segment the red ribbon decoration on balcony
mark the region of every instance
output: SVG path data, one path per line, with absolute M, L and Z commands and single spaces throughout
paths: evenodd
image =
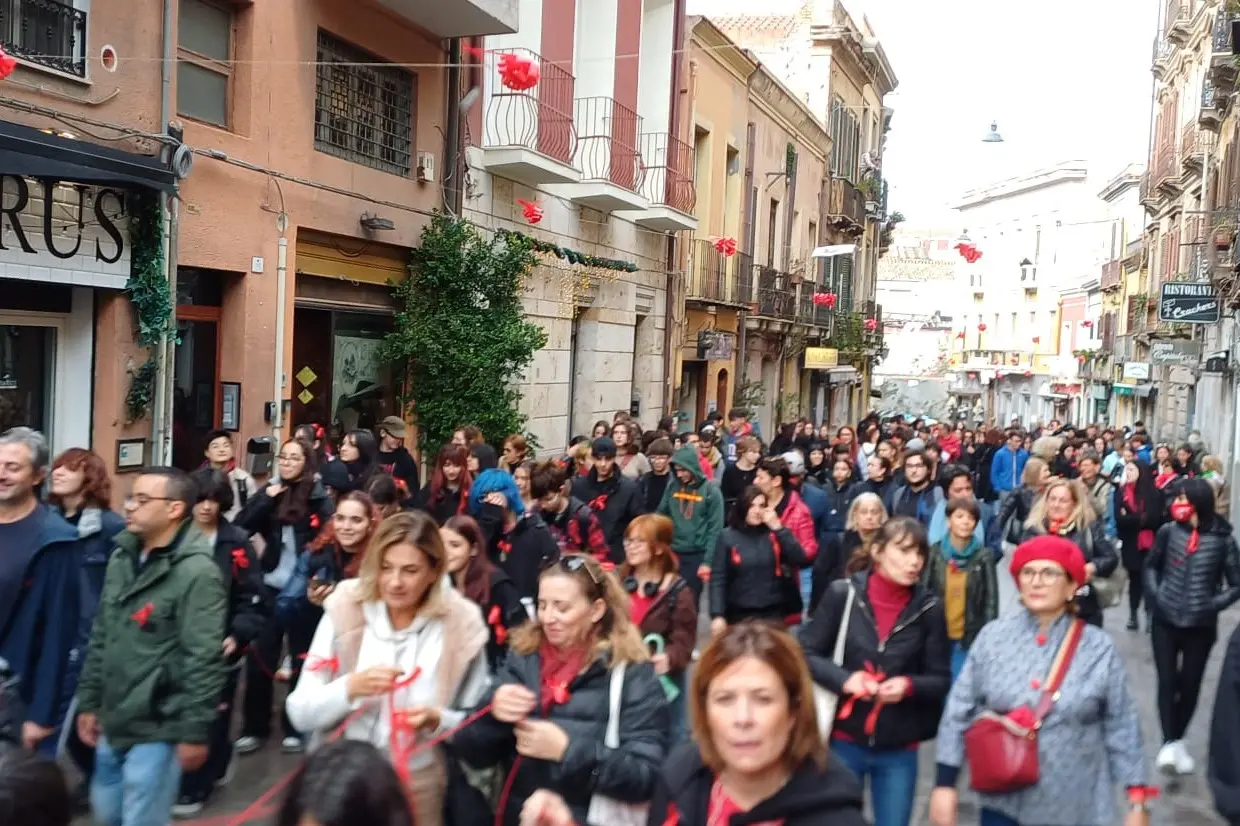
M 1086 328 L 1093 328 L 1093 320 L 1084 320 L 1081 325 Z
M 963 329 L 961 331 L 957 333 L 956 338 L 960 340 L 964 340 L 966 337 L 966 333 Z
M 1028 370 L 1027 369 L 1024 373 L 1025 378 L 1031 377 L 1032 373 Z
M 525 91 L 534 87 L 540 79 L 540 70 L 538 65 L 530 58 L 514 53 L 505 53 L 500 56 L 498 68 L 502 83 L 505 87 L 514 91 Z
M 522 207 L 525 220 L 532 225 L 540 223 L 544 215 L 543 208 L 536 202 L 532 202 L 525 199 L 518 198 L 517 201 Z
M 7 78 L 15 69 L 18 63 L 17 59 L 9 54 L 0 47 L 0 80 Z
M 974 263 L 982 257 L 982 253 L 974 244 L 960 243 L 954 247 L 967 262 L 971 264 Z
M 813 303 L 818 306 L 824 306 L 828 308 L 833 308 L 837 302 L 837 297 L 835 293 L 825 292 L 827 293 L 819 292 L 813 296 Z
M 985 332 L 987 329 L 987 325 L 984 323 L 979 323 L 977 326 L 978 331 L 981 332 Z
M 1078 364 L 1084 364 L 1086 360 L 1085 356 L 1081 355 L 1083 356 L 1078 356 L 1077 361 L 1078 359 Z
M 1032 343 L 1036 344 L 1040 343 L 1040 337 L 1035 335 L 1032 339 Z
M 872 318 L 865 319 L 864 326 L 866 331 L 871 333 L 876 331 L 878 324 L 877 320 Z
M 738 247 L 736 239 L 729 237 L 722 237 L 714 240 L 714 248 L 720 253 L 727 257 L 731 257 L 736 254 Z

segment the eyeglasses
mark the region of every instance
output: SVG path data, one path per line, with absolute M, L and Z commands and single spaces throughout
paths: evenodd
M 1054 584 L 1066 576 L 1065 572 L 1059 569 L 1053 568 L 1042 568 L 1038 569 L 1030 568 L 1022 568 L 1019 574 L 1021 581 L 1031 584 Z
M 145 506 L 153 501 L 175 501 L 169 497 L 163 497 L 149 496 L 145 494 L 133 494 L 125 497 L 125 504 L 133 504 L 140 508 Z

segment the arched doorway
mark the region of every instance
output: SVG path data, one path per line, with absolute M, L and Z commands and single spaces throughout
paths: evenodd
M 730 399 L 728 382 L 729 374 L 727 368 L 722 368 L 717 372 L 716 393 L 716 399 L 717 409 L 726 416 L 728 408 L 730 407 Z

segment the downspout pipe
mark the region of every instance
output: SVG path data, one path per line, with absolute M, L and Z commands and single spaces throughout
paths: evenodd
M 448 47 L 448 61 L 450 65 L 447 74 L 446 107 L 445 154 L 443 166 L 445 171 L 445 185 L 444 198 L 445 206 L 451 214 L 460 216 L 463 205 L 463 188 L 461 178 L 461 123 L 462 119 L 461 104 L 462 50 L 460 38 L 451 38 Z
M 171 465 L 173 402 L 174 394 L 175 334 L 169 331 L 157 347 L 154 355 L 157 369 L 154 406 L 152 412 L 152 464 Z M 160 122 L 164 135 L 169 134 L 169 123 L 173 115 L 173 99 L 172 76 L 175 54 L 174 29 L 174 0 L 163 0 Z M 175 327 L 175 308 L 177 303 L 176 266 L 173 259 L 176 254 L 176 245 L 173 239 L 178 229 L 176 212 L 170 204 L 176 195 L 160 193 L 160 219 L 163 230 L 162 249 L 163 271 L 170 297 L 170 307 L 174 317 L 170 320 Z
M 682 251 L 677 248 L 677 234 L 667 236 L 665 252 L 665 308 L 663 405 L 665 417 L 674 414 L 676 380 L 674 373 L 677 362 L 674 346 L 677 340 L 673 327 L 676 317 L 674 306 L 678 298 L 676 271 L 682 271 Z M 685 23 L 687 11 L 686 0 L 674 0 L 674 18 L 673 41 L 668 120 L 668 132 L 679 135 L 681 127 L 681 95 L 688 91 L 682 87 L 685 64 L 687 60 Z M 683 322 L 685 313 L 682 306 L 680 316 Z

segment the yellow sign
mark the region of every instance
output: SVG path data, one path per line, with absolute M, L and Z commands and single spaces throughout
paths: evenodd
M 827 369 L 839 366 L 839 350 L 834 348 L 809 347 L 805 348 L 805 369 Z
M 307 405 L 312 401 L 314 397 L 312 393 L 305 389 L 304 388 L 298 396 L 298 398 L 302 403 L 303 405 Z
M 317 378 L 317 374 L 308 366 L 304 366 L 294 377 L 304 386 L 308 386 L 314 382 Z

